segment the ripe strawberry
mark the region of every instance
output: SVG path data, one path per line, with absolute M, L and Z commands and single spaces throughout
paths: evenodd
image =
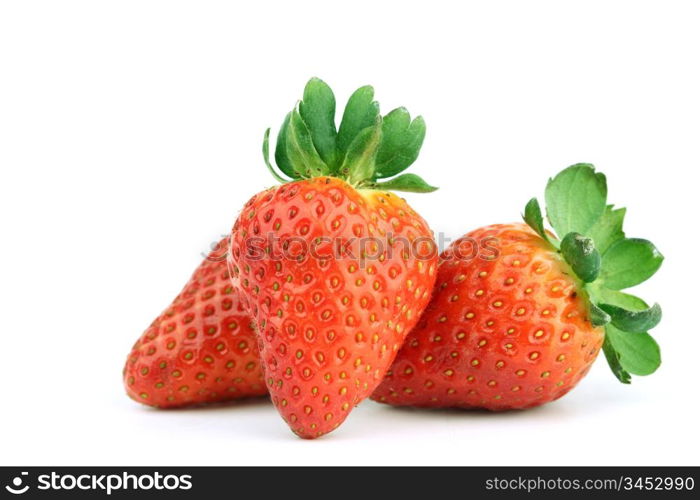
M 171 304 L 149 327 L 134 345 L 126 363 L 123 375 L 127 393 L 132 399 L 148 405 L 165 408 L 229 400 L 266 394 L 252 321 L 244 311 L 238 296 L 231 285 L 224 255 L 229 245 L 226 237 L 202 262 L 182 291 Z
M 428 303 L 435 278 L 437 256 L 432 235 L 426 223 L 402 199 L 384 189 L 428 191 L 434 190 L 418 177 L 409 173 L 381 183 L 378 179 L 402 172 L 416 157 L 425 132 L 421 118 L 412 121 L 403 108 L 381 118 L 370 87 L 362 87 L 351 96 L 337 135 L 333 121 L 335 106 L 332 91 L 321 81 L 313 78 L 305 89 L 304 100 L 285 120 L 275 153 L 279 168 L 293 180 L 254 196 L 245 206 L 235 224 L 228 258 L 234 284 L 248 301 L 251 314 L 257 323 L 265 378 L 275 406 L 295 433 L 304 438 L 314 438 L 338 428 L 354 406 L 371 394 L 381 380 L 404 339 Z M 267 133 L 263 150 L 267 159 Z
M 640 299 L 617 291 L 644 281 L 658 269 L 663 258 L 649 241 L 625 238 L 621 228 L 625 210 L 606 206 L 606 179 L 587 164 L 568 167 L 547 185 L 547 210 L 552 227 L 565 236 L 560 242 L 545 230 L 537 199 L 529 201 L 525 214 L 526 224 L 493 225 L 472 231 L 449 247 L 441 256 L 434 295 L 418 326 L 411 332 L 385 380 L 373 394 L 372 399 L 394 405 L 477 408 L 496 410 L 529 408 L 554 400 L 569 392 L 588 371 L 602 346 L 617 378 L 628 384 L 631 372 L 643 376 L 653 372 L 660 362 L 658 346 L 646 332 L 660 321 L 660 306 L 649 307 Z

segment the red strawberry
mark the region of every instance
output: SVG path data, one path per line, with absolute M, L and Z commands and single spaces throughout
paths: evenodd
M 392 403 L 437 406 L 483 407 L 491 409 L 522 408 L 554 399 L 568 391 L 588 370 L 602 345 L 604 334 L 602 327 L 593 327 L 588 319 L 586 297 L 576 292 L 577 285 L 564 260 L 525 224 L 489 226 L 469 233 L 454 245 L 471 246 L 472 241 L 482 242 L 491 239 L 492 251 L 499 255 L 494 259 L 456 259 L 447 252 L 442 255 L 434 298 L 382 385 L 374 395 L 375 399 Z
M 427 224 L 401 199 L 382 188 L 433 191 L 419 177 L 407 174 L 381 184 L 377 179 L 400 172 L 415 159 L 424 131 L 421 119 L 411 121 L 404 109 L 396 111 L 381 120 L 370 88 L 359 89 L 349 101 L 339 132 L 335 134 L 333 93 L 322 81 L 314 79 L 306 87 L 304 100 L 284 123 L 275 156 L 280 169 L 296 180 L 258 194 L 246 204 L 234 226 L 229 261 L 234 284 L 248 300 L 251 313 L 257 323 L 266 382 L 276 407 L 293 431 L 303 438 L 315 438 L 338 427 L 356 404 L 366 398 L 380 382 L 409 330 L 413 327 L 428 302 L 436 274 L 435 244 Z
M 453 244 L 441 257 L 434 296 L 419 325 L 411 332 L 385 380 L 371 398 L 394 405 L 477 408 L 495 410 L 528 408 L 554 400 L 570 391 L 588 371 L 604 343 L 609 363 L 620 380 L 629 383 L 629 373 L 643 375 L 653 372 L 659 364 L 658 346 L 646 332 L 661 320 L 658 304 L 649 309 L 642 300 L 616 290 L 644 281 L 660 266 L 662 257 L 648 241 L 623 238 L 621 212 L 605 206 L 605 178 L 587 165 L 576 165 L 561 172 L 547 187 L 548 217 L 558 233 L 567 235 L 559 242 L 545 231 L 537 200 L 531 200 L 525 212 L 527 224 L 494 225 L 475 230 Z
M 225 253 L 229 243 L 226 237 L 205 259 L 194 273 L 185 287 L 172 303 L 149 327 L 134 345 L 125 366 L 123 376 L 128 395 L 133 399 L 144 404 L 165 408 L 229 400 L 261 395 L 267 392 L 264 385 L 255 335 L 251 319 L 244 311 L 238 296 L 231 284 L 225 260 Z

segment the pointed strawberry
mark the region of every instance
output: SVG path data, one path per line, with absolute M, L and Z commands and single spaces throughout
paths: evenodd
M 238 295 L 231 284 L 225 260 L 228 243 L 227 237 L 207 256 L 172 303 L 147 329 L 133 347 L 124 369 L 123 376 L 127 394 L 133 399 L 143 404 L 165 408 L 223 401 L 266 394 L 252 320 L 244 311 Z
M 579 164 L 566 169 L 548 183 L 546 194 L 548 219 L 561 240 L 545 229 L 537 199 L 530 200 L 525 211 L 525 224 L 500 224 L 477 229 L 451 245 L 441 256 L 435 294 L 419 325 L 409 335 L 390 372 L 371 398 L 393 405 L 478 408 L 497 410 L 533 407 L 557 399 L 572 389 L 587 374 L 601 347 L 617 379 L 629 384 L 631 374 L 646 375 L 655 371 L 660 362 L 659 347 L 647 331 L 657 325 L 662 314 L 659 306 L 648 307 L 644 301 L 619 290 L 641 283 L 655 273 L 664 258 L 647 240 L 626 238 L 621 227 L 625 210 L 606 205 L 607 189 L 605 177 L 589 165 Z
M 311 79 L 304 92 L 304 98 L 286 118 L 279 136 L 275 156 L 281 175 L 268 162 L 267 132 L 263 149 L 268 167 L 283 184 L 260 193 L 247 202 L 234 226 L 228 259 L 234 284 L 248 302 L 250 312 L 257 324 L 266 382 L 274 404 L 293 431 L 303 438 L 315 438 L 338 427 L 354 407 L 368 396 L 380 382 L 406 336 L 429 301 L 435 275 L 437 257 L 430 229 L 405 201 L 387 190 L 426 192 L 435 190 L 414 174 L 398 175 L 416 159 L 426 129 L 421 118 L 412 119 L 403 107 L 381 117 L 370 86 L 358 89 L 349 100 L 338 132 L 334 124 L 335 102 L 331 89 L 319 79 Z

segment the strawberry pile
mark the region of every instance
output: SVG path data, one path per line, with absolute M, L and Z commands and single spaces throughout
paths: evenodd
M 244 205 L 230 235 L 207 257 L 175 300 L 149 327 L 132 349 L 123 372 L 128 395 L 140 403 L 165 408 L 222 401 L 267 394 L 292 431 L 303 438 L 316 438 L 338 428 L 357 404 L 369 397 L 381 403 L 425 407 L 485 408 L 491 410 L 525 409 L 563 397 L 586 375 L 601 349 L 615 376 L 622 382 L 654 372 L 660 363 L 659 347 L 648 332 L 661 320 L 661 309 L 623 291 L 652 277 L 664 259 L 650 241 L 626 237 L 622 227 L 625 211 L 608 204 L 606 178 L 589 164 L 572 165 L 549 181 L 545 194 L 548 230 L 536 197 L 526 204 L 523 223 L 497 224 L 470 231 L 439 255 L 427 223 L 393 190 L 426 193 L 436 190 L 415 174 L 403 172 L 417 159 L 425 134 L 425 123 L 400 107 L 382 116 L 371 86 L 361 87 L 349 99 L 337 128 L 334 92 L 320 79 L 311 79 L 305 88 L 303 98 L 285 118 L 277 137 L 273 166 L 269 156 L 269 128 L 262 141 L 265 164 L 280 184 L 255 195 Z

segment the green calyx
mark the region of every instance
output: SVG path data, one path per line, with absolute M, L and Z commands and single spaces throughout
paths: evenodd
M 559 252 L 581 282 L 581 288 L 589 298 L 589 319 L 593 325 L 605 327 L 604 353 L 610 367 L 617 378 L 624 383 L 630 383 L 632 375 L 647 375 L 653 373 L 661 363 L 659 346 L 648 332 L 660 322 L 662 314 L 658 303 L 650 307 L 642 299 L 620 291 L 644 282 L 658 270 L 664 258 L 652 243 L 646 240 L 626 237 L 623 230 L 624 208 L 617 209 L 607 203 L 607 185 L 605 176 L 588 164 L 576 164 L 563 170 L 548 182 L 545 193 L 547 220 L 558 237 L 554 238 L 545 228 L 539 203 L 535 197 L 527 203 L 523 217 L 528 225 Z
M 263 144 L 263 156 L 268 169 L 280 183 L 321 176 L 331 176 L 343 179 L 357 188 L 390 190 L 414 192 L 431 192 L 437 190 L 415 174 L 401 174 L 417 159 L 425 134 L 425 123 L 421 116 L 412 119 L 406 108 L 398 108 L 383 116 L 380 114 L 379 105 L 374 99 L 374 89 L 369 85 L 356 90 L 348 100 L 338 129 L 335 123 L 336 104 L 334 95 L 328 84 L 317 78 L 312 78 L 305 87 L 303 98 L 285 118 L 278 134 L 274 155 L 276 169 L 270 161 L 269 146 L 269 129 L 265 132 Z

